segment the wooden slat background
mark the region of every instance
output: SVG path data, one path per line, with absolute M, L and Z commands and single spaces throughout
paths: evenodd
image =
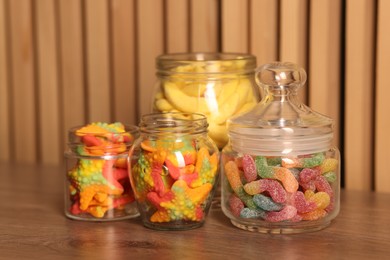
M 147 0 L 0 0 L 0 161 L 10 161 L 28 163 L 61 164 L 66 140 L 66 128 L 94 121 L 120 121 L 136 125 L 141 115 L 151 111 L 152 92 L 155 84 L 155 57 L 163 53 L 204 51 L 211 52 L 242 52 L 257 55 L 258 65 L 275 60 L 292 61 L 304 67 L 308 73 L 307 85 L 301 90 L 300 99 L 316 110 L 335 119 L 335 143 L 342 151 L 343 185 L 346 189 L 370 190 L 390 192 L 390 171 L 387 166 L 390 156 L 387 150 L 390 145 L 390 102 L 386 101 L 390 93 L 386 76 L 390 66 L 390 1 L 384 0 Z

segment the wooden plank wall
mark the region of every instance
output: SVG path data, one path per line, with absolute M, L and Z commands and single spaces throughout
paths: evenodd
M 155 57 L 162 53 L 206 51 L 211 52 L 237 52 L 250 53 L 257 56 L 258 65 L 277 60 L 297 62 L 308 71 L 308 82 L 301 91 L 300 98 L 314 109 L 335 119 L 335 144 L 342 150 L 343 173 L 343 186 L 347 189 L 385 191 L 390 192 L 390 174 L 386 161 L 390 159 L 387 149 L 390 145 L 388 130 L 390 126 L 390 104 L 386 99 L 390 94 L 385 75 L 390 66 L 390 3 L 386 0 L 139 0 L 0 0 L 0 161 L 12 161 L 24 163 L 61 164 L 67 128 L 93 121 L 120 121 L 136 125 L 141 115 L 151 111 L 151 95 L 155 82 Z

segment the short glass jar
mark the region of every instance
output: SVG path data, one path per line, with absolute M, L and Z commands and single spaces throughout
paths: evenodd
M 65 215 L 71 219 L 91 221 L 106 221 L 119 220 L 137 217 L 139 215 L 129 180 L 127 168 L 127 162 L 128 152 L 133 142 L 138 136 L 138 127 L 126 125 L 119 123 L 110 124 L 98 122 L 72 128 L 68 132 L 68 148 L 65 152 L 66 168 L 65 195 Z
M 241 114 L 253 108 L 259 102 L 259 94 L 254 79 L 254 73 L 256 66 L 256 59 L 254 55 L 235 53 L 177 53 L 162 55 L 156 58 L 157 76 L 158 80 L 156 86 L 156 92 L 153 98 L 153 112 L 176 112 L 201 113 L 207 116 L 209 124 L 209 135 L 221 150 L 228 140 L 226 126 L 226 121 L 229 117 Z
M 140 124 L 140 136 L 134 143 L 129 153 L 129 167 L 130 179 L 144 226 L 159 230 L 183 230 L 196 228 L 202 226 L 210 208 L 215 190 L 217 186 L 219 174 L 219 151 L 215 144 L 207 135 L 207 121 L 205 115 L 190 113 L 156 113 L 142 116 Z
M 265 233 L 295 233 L 319 230 L 327 226 L 339 214 L 340 198 L 340 154 L 337 148 L 332 145 L 333 133 L 332 127 L 333 121 L 329 118 L 313 111 L 298 100 L 297 91 L 306 81 L 306 72 L 295 64 L 274 62 L 260 67 L 255 74 L 258 82 L 264 89 L 265 96 L 257 106 L 245 114 L 229 119 L 228 124 L 229 144 L 223 149 L 221 157 L 222 187 L 222 210 L 235 226 L 247 230 Z

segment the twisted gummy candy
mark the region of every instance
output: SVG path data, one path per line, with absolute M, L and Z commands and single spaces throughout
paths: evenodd
M 325 158 L 324 154 L 322 153 L 317 153 L 312 156 L 308 157 L 296 158 L 286 158 L 282 159 L 282 166 L 286 168 L 310 168 L 321 165 Z
M 244 190 L 242 182 L 241 182 L 239 170 L 236 164 L 232 161 L 228 161 L 225 165 L 225 174 L 231 187 L 237 196 L 242 200 L 244 204 L 250 208 L 256 208 L 256 206 L 253 201 L 251 196 L 248 195 Z
M 290 205 L 286 205 L 281 211 L 273 212 L 268 212 L 266 215 L 266 216 L 265 220 L 271 222 L 277 222 L 289 220 L 293 219 L 297 214 L 297 209 L 294 207 Z
M 245 205 L 244 204 L 237 196 L 233 194 L 229 199 L 229 206 L 231 211 L 233 215 L 237 217 L 240 216 L 240 212 L 244 209 Z
M 334 204 L 334 193 L 331 183 L 335 181 L 338 161 L 332 158 L 325 158 L 324 152 L 311 155 L 303 156 L 296 158 L 272 157 L 243 155 L 226 162 L 224 166 L 225 174 L 227 181 L 234 193 L 230 195 L 228 203 L 232 215 L 244 218 L 254 218 L 269 222 L 276 222 L 287 221 L 292 222 L 317 220 L 326 216 L 333 210 Z M 256 178 L 250 177 L 248 182 L 248 176 L 252 176 L 254 170 L 257 174 Z M 297 168 L 292 168 L 292 161 Z
M 257 174 L 255 162 L 252 157 L 253 156 L 248 155 L 244 155 L 242 159 L 242 165 L 245 177 L 247 182 L 250 182 L 256 180 L 257 176 Z
M 244 187 L 245 192 L 249 194 L 249 195 L 253 195 L 265 192 L 268 192 L 273 200 L 278 203 L 282 203 L 286 201 L 287 196 L 286 192 L 278 181 L 270 179 L 262 179 L 255 181 L 245 184 Z
M 255 161 L 258 175 L 263 178 L 270 178 L 275 179 L 281 181 L 283 185 L 287 192 L 295 192 L 298 188 L 298 183 L 293 174 L 287 169 L 283 167 L 273 166 L 268 166 L 268 164 L 266 158 L 262 156 L 256 156 Z
M 266 211 L 279 211 L 283 208 L 283 204 L 281 204 L 275 203 L 275 201 L 271 199 L 271 198 L 261 194 L 257 194 L 253 196 L 253 202 L 254 202 L 256 206 Z

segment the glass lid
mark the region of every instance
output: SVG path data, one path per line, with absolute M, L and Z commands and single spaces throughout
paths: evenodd
M 252 110 L 240 116 L 231 118 L 227 123 L 230 140 L 234 150 L 241 151 L 249 151 L 259 154 L 273 154 L 277 155 L 286 154 L 302 154 L 323 151 L 330 147 L 333 138 L 332 119 L 314 111 L 299 101 L 297 94 L 299 89 L 306 83 L 306 72 L 295 64 L 288 62 L 274 62 L 259 67 L 256 71 L 256 82 L 262 88 L 263 98 Z

